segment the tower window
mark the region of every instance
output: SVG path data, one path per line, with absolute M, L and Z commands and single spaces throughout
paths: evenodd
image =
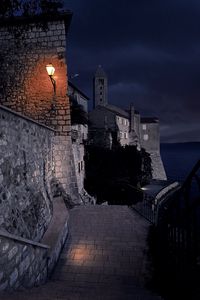
M 144 134 L 143 139 L 145 140 L 143 141 L 147 141 L 149 138 L 148 134 Z
M 104 79 L 99 79 L 99 84 L 100 84 L 104 85 Z
M 100 92 L 100 95 L 102 95 L 102 92 Z
M 142 127 L 143 130 L 146 130 L 147 128 L 146 124 L 143 124 Z

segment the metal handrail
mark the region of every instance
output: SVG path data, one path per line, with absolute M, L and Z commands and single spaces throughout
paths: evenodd
M 174 283 L 177 282 L 196 281 L 199 286 L 197 274 L 200 272 L 198 264 L 200 253 L 200 224 L 199 220 L 200 214 L 200 184 L 198 172 L 200 171 L 200 159 L 195 165 L 183 184 L 175 192 L 168 195 L 160 204 L 157 211 L 158 215 L 155 229 L 156 237 L 156 253 L 160 255 L 157 258 L 157 268 L 159 265 L 159 276 L 163 277 L 163 281 L 164 283 L 169 277 Z M 196 199 L 191 192 L 192 190 L 192 184 L 193 180 L 196 180 L 199 190 L 199 195 Z

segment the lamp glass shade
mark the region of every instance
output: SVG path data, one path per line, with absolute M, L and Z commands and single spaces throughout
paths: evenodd
M 55 69 L 53 65 L 52 64 L 48 64 L 47 66 L 46 64 L 46 69 L 49 76 L 53 76 L 55 71 Z

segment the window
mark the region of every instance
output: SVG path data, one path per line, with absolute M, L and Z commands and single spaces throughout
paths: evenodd
M 147 141 L 149 138 L 148 134 L 144 134 L 143 139 L 145 140 L 143 141 Z
M 129 125 L 129 123 L 127 119 L 124 119 L 124 125 L 127 125 L 125 126 Z
M 122 124 L 122 118 L 120 117 L 118 117 L 119 124 Z
M 142 127 L 143 130 L 146 130 L 147 128 L 146 124 L 143 124 Z
M 81 163 L 79 161 L 78 166 L 78 171 L 80 174 L 81 170 Z
M 104 79 L 99 79 L 99 84 L 100 84 L 104 85 Z
M 100 95 L 102 95 L 102 92 L 100 92 Z
M 128 133 L 126 131 L 124 134 L 124 138 L 127 139 L 128 137 Z

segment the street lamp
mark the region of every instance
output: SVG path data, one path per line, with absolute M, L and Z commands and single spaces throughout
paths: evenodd
M 52 103 L 52 110 L 56 109 L 55 108 L 56 91 L 56 81 L 54 77 L 55 69 L 55 68 L 51 63 L 47 65 L 46 66 L 46 70 L 52 83 L 54 92 Z

